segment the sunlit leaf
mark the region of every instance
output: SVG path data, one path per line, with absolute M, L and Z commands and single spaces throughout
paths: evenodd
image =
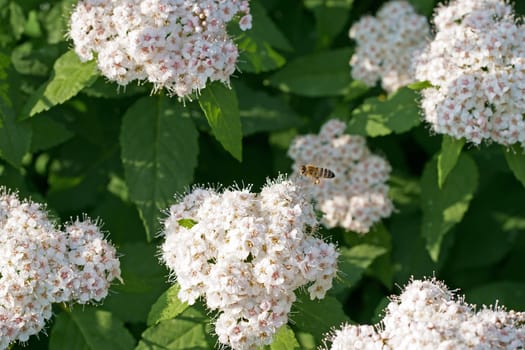
M 98 75 L 96 68 L 95 61 L 82 63 L 74 51 L 68 51 L 59 58 L 55 63 L 53 69 L 53 73 L 48 81 L 37 90 L 32 96 L 24 108 L 23 117 L 30 117 L 63 103 L 76 95 L 84 88 L 92 84 L 96 79 Z
M 226 87 L 220 83 L 213 83 L 201 92 L 199 99 L 199 103 L 206 117 L 214 135 L 224 148 L 234 156 L 237 160 L 242 161 L 242 135 L 239 110 L 235 91 Z
M 149 327 L 160 322 L 174 318 L 183 312 L 190 306 L 186 303 L 182 302 L 178 299 L 178 294 L 180 290 L 180 286 L 178 284 L 174 284 L 160 296 L 154 304 L 153 304 L 149 313 L 147 323 Z
M 438 157 L 438 184 L 440 188 L 443 186 L 449 173 L 453 169 L 457 162 L 461 153 L 462 148 L 465 143 L 465 139 L 458 140 L 447 135 L 444 135 L 443 138 L 441 151 Z
M 352 112 L 352 117 L 348 124 L 347 132 L 372 137 L 388 135 L 392 133 L 403 133 L 419 125 L 421 116 L 419 110 L 416 93 L 406 88 L 401 88 L 386 99 L 374 97 L 365 100 L 363 104 Z

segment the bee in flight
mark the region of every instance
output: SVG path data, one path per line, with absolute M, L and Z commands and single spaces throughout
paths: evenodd
M 334 172 L 328 169 L 314 166 L 314 165 L 309 164 L 307 165 L 302 165 L 300 168 L 300 174 L 307 177 L 313 178 L 315 184 L 319 184 L 321 178 L 334 178 L 335 176 Z

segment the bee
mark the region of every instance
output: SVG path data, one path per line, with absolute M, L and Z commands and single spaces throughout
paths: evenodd
M 334 172 L 328 169 L 320 167 L 317 167 L 313 165 L 309 164 L 305 165 L 300 166 L 300 174 L 304 176 L 309 177 L 314 179 L 314 184 L 319 184 L 321 178 L 334 178 L 335 176 Z

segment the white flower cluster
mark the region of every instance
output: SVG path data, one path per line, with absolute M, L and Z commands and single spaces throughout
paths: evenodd
M 31 335 L 36 334 L 45 326 L 45 322 L 52 316 L 52 303 L 73 302 L 84 304 L 90 301 L 100 301 L 107 295 L 110 284 L 115 278 L 120 279 L 120 264 L 114 247 L 106 241 L 96 224 L 87 219 L 83 221 L 77 220 L 65 226 L 64 231 L 58 230 L 51 222 L 42 206 L 30 201 L 21 201 L 16 194 L 7 192 L 4 188 L 0 188 L 0 306 L 0 349 L 5 349 L 14 341 L 26 342 Z
M 154 84 L 155 90 L 165 88 L 170 94 L 185 97 L 194 91 L 199 91 L 205 87 L 207 81 L 220 81 L 229 85 L 229 79 L 234 71 L 238 55 L 237 47 L 226 32 L 226 24 L 236 16 L 240 16 L 239 25 L 242 31 L 251 28 L 251 18 L 248 0 L 120 0 L 81 0 L 71 14 L 69 35 L 73 40 L 76 54 L 84 61 L 96 58 L 100 72 L 110 80 L 126 86 L 132 80 L 148 81 Z
M 364 16 L 349 29 L 349 37 L 355 40 L 357 44 L 354 54 L 349 61 L 352 68 L 352 77 L 363 82 L 369 86 L 374 86 L 378 80 L 382 80 L 382 86 L 387 92 L 392 92 L 403 86 L 415 81 L 414 74 L 411 64 L 414 56 L 423 49 L 430 34 L 430 29 L 425 17 L 417 14 L 411 4 L 405 1 L 392 1 L 383 5 L 375 17 L 371 16 Z
M 358 325 L 345 325 L 340 329 L 329 335 L 327 340 L 332 343 L 331 350 L 359 350 L 363 349 L 380 350 L 439 349 L 445 350 L 488 349 L 514 350 L 525 348 L 525 313 L 506 311 L 500 307 L 489 308 L 485 307 L 476 312 L 473 306 L 468 304 L 460 297 L 455 296 L 453 292 L 448 289 L 446 285 L 434 278 L 429 280 L 415 280 L 410 282 L 399 297 L 393 298 L 386 309 L 386 314 L 380 324 L 376 326 Z
M 337 272 L 337 260 L 338 254 L 334 245 L 312 236 L 312 231 L 317 223 L 311 204 L 303 198 L 299 188 L 292 182 L 281 177 L 275 181 L 267 183 L 259 195 L 247 189 L 238 190 L 230 189 L 221 192 L 211 189 L 196 188 L 177 204 L 171 206 L 169 215 L 164 224 L 165 241 L 162 246 L 162 259 L 174 274 L 181 288 L 178 298 L 192 305 L 198 297 L 204 297 L 209 309 L 221 311 L 215 323 L 215 330 L 221 343 L 229 346 L 233 349 L 255 349 L 259 346 L 270 343 L 277 330 L 287 322 L 291 307 L 296 298 L 294 291 L 301 286 L 309 285 L 308 290 L 311 298 L 323 298 Z
M 438 8 L 434 20 L 437 35 L 416 61 L 416 78 L 420 81 L 428 81 L 433 86 L 422 91 L 422 105 L 426 120 L 435 132 L 449 135 L 457 139 L 464 138 L 471 143 L 480 144 L 483 140 L 492 141 L 505 145 L 509 145 L 519 142 L 525 146 L 525 27 L 521 24 L 517 24 L 513 16 L 511 7 L 505 0 L 457 0 Z
M 328 228 L 340 226 L 346 229 L 360 233 L 367 233 L 373 224 L 381 219 L 390 216 L 393 210 L 393 205 L 388 196 L 389 186 L 384 182 L 388 180 L 391 168 L 388 162 L 384 159 L 371 153 L 367 147 L 365 138 L 361 136 L 344 134 L 346 124 L 333 118 L 322 126 L 319 135 L 311 134 L 296 137 L 292 142 L 287 154 L 294 160 L 293 171 L 293 176 L 297 177 L 297 181 L 304 190 L 316 203 L 316 208 L 324 214 L 321 221 Z M 312 164 L 318 167 L 329 169 L 335 173 L 335 178 L 323 180 L 319 184 L 315 184 L 311 179 L 299 175 L 300 167 L 306 164 Z

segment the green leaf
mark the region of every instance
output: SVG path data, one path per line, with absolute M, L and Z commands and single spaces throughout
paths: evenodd
M 26 20 L 22 8 L 18 3 L 14 1 L 10 1 L 9 5 L 10 17 L 10 30 L 12 34 L 16 39 L 20 39 L 24 31 L 24 28 L 26 24 Z
M 437 261 L 440 253 L 441 244 L 446 233 L 455 225 L 461 221 L 468 208 L 478 183 L 478 173 L 476 165 L 469 156 L 462 154 L 459 158 L 455 167 L 449 174 L 447 181 L 440 190 L 437 175 L 437 161 L 433 160 L 427 163 L 421 179 L 421 187 L 422 191 L 421 195 L 423 215 L 422 224 L 422 235 L 426 241 L 426 247 L 433 261 Z
M 209 323 L 209 319 L 206 315 L 205 311 L 198 307 L 192 306 L 186 310 L 175 319 L 166 320 L 146 329 L 142 334 L 142 338 L 136 348 L 136 350 L 206 350 L 213 349 L 216 342 L 211 336 L 211 328 Z
M 303 0 L 304 4 L 307 8 L 312 8 L 317 7 L 324 4 L 328 7 L 337 7 L 344 8 L 348 11 L 350 10 L 354 1 L 355 0 Z
M 443 136 L 441 151 L 438 157 L 438 184 L 441 189 L 445 182 L 448 175 L 453 168 L 456 164 L 461 153 L 461 151 L 466 141 L 463 139 L 458 140 L 447 135 Z
M 196 224 L 197 224 L 197 222 L 191 219 L 180 219 L 179 221 L 178 219 L 178 224 L 185 228 L 190 229 Z
M 176 192 L 181 191 L 192 182 L 194 169 L 197 163 L 198 147 L 198 134 L 191 119 L 182 117 L 183 111 L 182 105 L 174 100 L 160 96 L 142 98 L 128 109 L 123 119 L 120 139 L 125 176 L 130 198 L 137 206 L 146 229 L 148 241 L 160 230 L 159 219 L 162 210 L 166 208 Z
M 166 270 L 159 263 L 157 256 L 158 248 L 154 245 L 148 245 L 141 242 L 135 243 L 127 243 L 120 246 L 118 250 L 119 254 L 123 254 L 120 258 L 122 277 L 125 283 L 116 285 L 112 287 L 114 294 L 110 294 L 104 302 L 104 308 L 111 311 L 116 316 L 126 322 L 146 322 L 151 305 L 156 301 L 166 288 L 165 278 L 167 274 Z
M 425 248 L 425 242 L 420 232 L 421 220 L 421 216 L 419 211 L 415 211 L 408 213 L 402 210 L 399 214 L 391 216 L 389 228 L 392 235 L 392 263 L 396 268 L 396 272 L 395 281 L 401 285 L 405 284 L 411 277 L 420 278 L 431 275 L 437 270 L 437 266 L 433 262 Z
M 351 82 L 350 73 L 349 60 L 353 50 L 347 48 L 321 52 L 301 57 L 288 64 L 279 71 L 268 78 L 266 83 L 278 88 L 282 91 L 310 97 L 319 97 L 343 95 L 347 92 L 348 87 Z
M 328 48 L 340 33 L 345 29 L 351 13 L 351 6 L 353 1 L 334 1 L 330 2 L 312 1 L 306 0 L 305 4 L 314 14 L 316 22 L 316 30 L 317 48 Z
M 418 91 L 424 89 L 433 87 L 433 85 L 428 81 L 421 81 L 413 83 L 407 85 L 406 87 L 412 90 Z
M 503 281 L 497 281 L 499 282 L 488 283 L 472 289 L 466 292 L 467 302 L 479 305 L 494 305 L 496 302 L 499 306 L 504 305 L 507 309 L 520 310 L 525 310 L 525 282 Z
M 235 91 L 229 89 L 219 82 L 215 82 L 207 86 L 201 93 L 199 100 L 200 106 L 206 117 L 214 135 L 224 148 L 238 160 L 242 161 L 242 135 L 240 117 L 237 99 Z
M 269 347 L 272 350 L 296 350 L 300 349 L 299 344 L 292 329 L 286 325 L 281 327 L 278 331 L 274 337 L 272 342 Z
M 123 324 L 110 313 L 106 311 L 96 310 L 92 308 L 78 307 L 70 312 L 62 312 L 56 319 L 51 331 L 49 349 L 52 350 L 72 349 L 87 350 L 98 350 L 102 349 L 123 350 L 134 349 L 135 340 Z
M 361 244 L 351 247 L 353 248 L 340 247 L 339 269 L 341 270 L 341 276 L 346 285 L 353 288 L 361 278 L 363 274 L 377 258 L 387 253 L 387 249 L 380 246 L 368 244 Z
M 75 135 L 62 124 L 56 121 L 47 115 L 42 115 L 31 119 L 31 123 L 33 132 L 33 137 L 31 143 L 31 152 L 45 150 L 51 148 L 68 140 Z
M 505 158 L 509 167 L 513 173 L 516 178 L 520 181 L 523 186 L 525 186 L 525 152 L 522 147 L 517 147 L 508 149 L 504 152 Z
M 160 322 L 171 319 L 176 317 L 188 308 L 190 306 L 188 304 L 183 302 L 178 299 L 178 294 L 180 290 L 180 286 L 177 283 L 172 286 L 162 294 L 152 306 L 148 316 L 147 323 L 149 327 Z
M 420 123 L 420 114 L 417 99 L 417 94 L 409 89 L 405 88 L 401 88 L 386 99 L 379 97 L 370 98 L 365 100 L 363 104 L 352 112 L 352 118 L 348 124 L 347 132 L 360 135 L 374 137 L 388 135 L 392 133 L 403 133 L 419 125 Z
M 429 17 L 432 15 L 435 5 L 435 1 L 433 0 L 410 0 L 411 5 L 415 8 L 418 13 L 426 16 Z
M 244 84 L 235 84 L 235 89 L 238 95 L 240 115 L 243 135 L 249 135 L 265 131 L 272 131 L 286 129 L 292 127 L 301 125 L 303 123 L 296 113 L 281 96 L 273 96 L 260 90 L 254 90 L 248 87 Z
M 0 157 L 6 160 L 15 167 L 20 167 L 23 156 L 28 152 L 31 140 L 32 132 L 31 126 L 26 122 L 16 121 L 16 113 L 10 95 L 12 86 L 10 76 L 12 71 L 10 67 L 10 59 L 4 54 L 0 52 Z
M 273 70 L 282 67 L 286 62 L 285 58 L 277 52 L 274 48 L 290 52 L 292 48 L 285 36 L 281 33 L 277 27 L 266 13 L 264 7 L 257 2 L 250 3 L 252 19 L 252 29 L 245 31 L 241 31 L 236 24 L 231 26 L 229 30 L 236 38 L 236 43 L 239 49 L 238 67 L 241 72 L 247 72 L 258 73 Z
M 38 16 L 38 12 L 34 10 L 33 10 L 29 12 L 27 20 L 25 24 L 24 33 L 25 34 L 31 37 L 36 38 L 40 37 L 42 34 L 42 29 L 39 22 Z
M 24 107 L 23 117 L 30 117 L 41 112 L 63 103 L 73 97 L 84 88 L 92 84 L 98 76 L 95 61 L 91 61 L 86 63 L 82 63 L 74 51 L 69 51 L 58 58 L 54 65 L 53 72 L 49 80 L 36 91 Z
M 305 293 L 298 296 L 298 301 L 293 304 L 292 311 L 292 315 L 297 315 L 294 319 L 294 325 L 298 330 L 312 334 L 318 344 L 320 343 L 326 333 L 332 328 L 339 325 L 344 322 L 349 321 L 343 310 L 343 306 L 338 300 L 333 297 L 328 296 L 321 300 L 310 300 L 309 296 Z

